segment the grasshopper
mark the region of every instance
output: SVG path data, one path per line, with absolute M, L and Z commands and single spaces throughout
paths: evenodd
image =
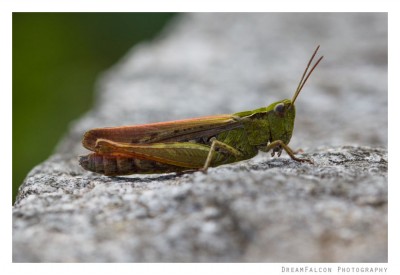
M 294 161 L 314 163 L 309 159 L 296 157 L 294 151 L 288 146 L 293 132 L 295 116 L 295 101 L 308 79 L 323 57 L 322 55 L 309 70 L 311 64 L 318 51 L 319 45 L 312 55 L 300 80 L 292 99 L 286 99 L 273 103 L 267 107 L 230 114 L 217 115 L 188 119 L 139 125 L 91 129 L 85 133 L 82 143 L 85 148 L 95 152 L 80 158 L 79 162 L 84 169 L 109 176 L 113 176 L 133 174 L 143 174 L 197 171 L 206 172 L 208 168 L 240 161 L 252 158 L 260 151 L 267 152 L 272 150 L 272 156 L 280 156 L 283 149 Z

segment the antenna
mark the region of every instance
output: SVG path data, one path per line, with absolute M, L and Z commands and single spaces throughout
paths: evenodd
M 308 71 L 308 70 L 312 62 L 320 47 L 319 44 L 311 57 L 303 74 L 301 78 L 299 83 L 292 100 L 290 106 L 294 105 L 294 103 L 300 92 L 304 86 L 310 76 L 314 70 L 323 58 L 323 56 L 321 56 L 313 66 L 309 72 Z

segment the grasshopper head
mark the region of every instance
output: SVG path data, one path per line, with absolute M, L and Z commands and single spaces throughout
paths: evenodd
M 282 140 L 286 144 L 288 144 L 291 138 L 294 126 L 295 114 L 295 107 L 290 99 L 286 99 L 281 101 L 276 102 L 267 107 L 268 110 L 270 110 L 268 118 L 271 131 L 271 141 L 278 140 Z
M 281 140 L 286 144 L 288 144 L 292 136 L 294 124 L 294 120 L 296 115 L 296 108 L 293 106 L 297 98 L 311 74 L 321 61 L 323 57 L 322 55 L 312 67 L 310 71 L 308 71 L 313 60 L 319 48 L 319 45 L 311 57 L 297 87 L 292 99 L 286 99 L 273 103 L 267 107 L 267 111 L 270 111 L 268 116 L 270 131 L 270 141 Z
M 272 114 L 268 116 L 270 127 L 271 137 L 271 141 L 282 140 L 285 144 L 289 143 L 291 138 L 294 126 L 295 114 L 295 102 L 302 89 L 310 76 L 321 60 L 322 60 L 323 56 L 319 58 L 309 71 L 310 66 L 320 46 L 318 46 L 311 57 L 303 74 L 301 78 L 297 88 L 293 96 L 292 100 L 287 99 L 273 103 L 267 109 Z

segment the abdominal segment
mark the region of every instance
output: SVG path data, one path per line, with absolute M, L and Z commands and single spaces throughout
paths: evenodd
M 109 176 L 113 176 L 135 174 L 145 174 L 162 173 L 179 172 L 184 171 L 189 169 L 187 168 L 162 163 L 150 160 L 146 160 L 134 158 L 128 156 L 113 154 L 105 154 L 93 153 L 85 156 L 81 156 L 79 161 L 81 166 L 85 169 L 92 172 L 103 174 Z

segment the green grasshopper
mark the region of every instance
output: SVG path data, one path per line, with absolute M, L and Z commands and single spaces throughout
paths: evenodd
M 84 169 L 109 176 L 113 176 L 133 174 L 143 174 L 196 171 L 200 170 L 206 172 L 208 168 L 240 161 L 252 158 L 260 151 L 267 152 L 272 150 L 272 156 L 280 156 L 283 149 L 294 161 L 314 163 L 309 159 L 296 157 L 292 149 L 288 146 L 293 132 L 295 116 L 295 101 L 308 79 L 323 57 L 319 58 L 309 71 L 310 66 L 320 46 L 318 46 L 309 61 L 293 96 L 292 100 L 286 99 L 273 103 L 267 107 L 230 114 L 217 115 L 181 120 L 140 125 L 92 129 L 85 133 L 82 143 L 84 147 L 94 152 L 80 158 L 80 164 Z

